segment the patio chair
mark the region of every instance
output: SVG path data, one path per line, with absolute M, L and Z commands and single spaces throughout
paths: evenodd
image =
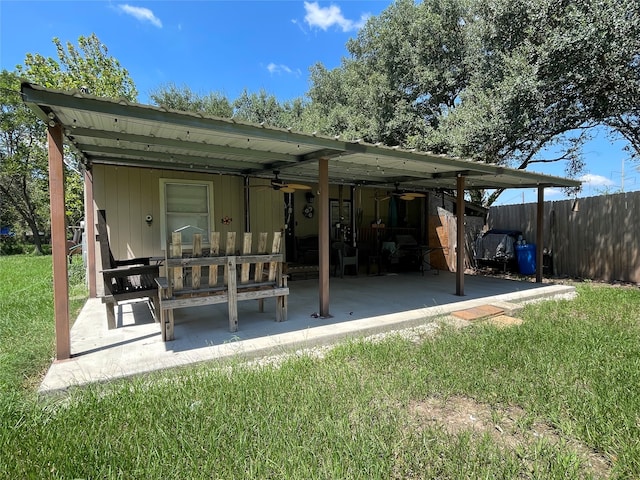
M 350 266 L 354 266 L 355 274 L 357 277 L 358 273 L 358 248 L 350 245 L 344 242 L 334 242 L 333 247 L 337 254 L 337 261 L 336 268 L 338 268 L 340 272 L 340 277 L 343 278 L 344 276 L 345 267 Z M 334 276 L 336 273 L 334 268 L 334 270 Z
M 102 273 L 104 285 L 104 295 L 101 300 L 106 306 L 108 328 L 113 330 L 116 326 L 115 309 L 119 302 L 133 300 L 147 301 L 152 314 L 157 321 L 156 313 L 158 302 L 158 290 L 154 279 L 159 277 L 159 265 L 150 265 L 151 257 L 116 260 L 111 252 L 106 225 L 106 215 L 104 210 L 99 210 L 97 228 L 103 268 Z
M 75 227 L 68 227 L 73 230 L 73 238 L 68 240 L 67 241 L 67 254 L 69 262 L 71 265 L 73 255 L 82 255 L 82 227 L 79 226 Z

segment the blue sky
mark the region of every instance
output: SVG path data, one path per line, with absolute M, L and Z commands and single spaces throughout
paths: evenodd
M 58 59 L 52 40 L 54 36 L 77 45 L 78 36 L 94 33 L 129 72 L 138 89 L 140 103 L 149 103 L 149 92 L 167 83 L 186 86 L 199 93 L 219 92 L 234 100 L 245 88 L 250 92 L 258 92 L 261 88 L 283 101 L 303 96 L 309 87 L 309 68 L 318 62 L 331 69 L 340 65 L 341 58 L 347 55 L 346 42 L 354 36 L 369 16 L 377 16 L 390 5 L 391 1 L 244 1 L 171 1 L 127 2 L 90 0 L 80 1 L 28 1 L 0 0 L 0 68 L 13 71 L 29 52 Z M 639 164 L 627 160 L 623 142 L 612 143 L 605 135 L 601 135 L 585 147 L 587 170 L 582 196 L 590 196 L 624 187 L 625 191 L 640 190 Z M 507 190 L 498 203 L 518 203 L 536 201 L 536 191 Z M 537 165 L 532 170 L 563 176 L 561 165 Z M 546 200 L 565 199 L 562 193 L 547 188 Z

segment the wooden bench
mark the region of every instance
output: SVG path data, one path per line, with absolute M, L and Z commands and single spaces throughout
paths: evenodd
M 165 264 L 167 276 L 156 279 L 159 296 L 160 321 L 163 341 L 174 340 L 174 309 L 223 303 L 228 303 L 229 330 L 233 332 L 237 331 L 238 323 L 237 302 L 245 300 L 259 300 L 259 311 L 264 311 L 264 298 L 276 297 L 276 321 L 285 321 L 287 316 L 287 297 L 289 290 L 287 283 L 287 276 L 283 274 L 283 256 L 280 252 L 281 244 L 281 232 L 274 232 L 271 249 L 271 253 L 267 253 L 268 233 L 260 233 L 256 253 L 252 253 L 252 233 L 243 234 L 242 253 L 236 252 L 236 232 L 228 232 L 225 253 L 220 255 L 220 232 L 212 232 L 208 251 L 202 251 L 202 234 L 194 234 L 192 247 L 189 252 L 183 248 L 180 232 L 172 234 L 172 242 L 167 247 Z

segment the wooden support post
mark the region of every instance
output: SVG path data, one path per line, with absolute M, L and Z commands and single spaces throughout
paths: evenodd
M 228 305 L 229 327 L 229 332 L 236 332 L 238 328 L 237 293 L 237 281 L 236 260 L 235 256 L 232 255 L 227 257 L 228 259 L 226 264 L 228 293 Z
M 321 158 L 319 161 L 319 214 L 318 216 L 319 226 L 319 304 L 320 316 L 326 318 L 330 316 L 329 311 L 329 283 L 330 243 L 329 236 L 330 232 L 329 217 L 329 194 L 328 171 L 328 158 Z
M 288 295 L 282 295 L 277 297 L 276 298 L 276 321 L 279 322 L 285 321 L 287 318 L 287 310 L 288 306 L 287 303 Z M 287 281 L 285 276 L 283 276 L 282 267 L 282 262 L 278 262 L 276 281 L 276 287 L 287 287 Z
M 544 187 L 540 186 L 538 188 L 537 219 L 536 242 L 536 282 L 541 284 L 543 277 L 543 241 L 544 227 L 543 229 L 544 221 Z
M 465 244 L 465 202 L 464 198 L 465 182 L 465 177 L 461 175 L 458 175 L 457 180 L 457 194 L 456 198 L 457 212 L 457 226 L 456 261 L 456 295 L 460 296 L 464 296 Z
M 71 358 L 70 344 L 69 299 L 68 276 L 66 237 L 65 201 L 64 178 L 63 147 L 62 128 L 59 124 L 48 127 L 48 149 L 51 222 L 51 235 L 53 266 L 53 287 L 56 339 L 56 360 L 64 360 Z
M 244 202 L 244 232 L 251 232 L 250 207 L 250 191 L 249 184 L 250 186 L 249 177 L 245 176 L 244 179 L 244 194 L 243 198 Z
M 356 205 L 355 190 L 356 186 L 350 186 L 350 217 L 351 219 L 350 226 L 352 234 L 352 240 L 351 244 L 353 247 L 357 247 L 358 237 L 357 225 L 356 220 L 356 213 L 360 207 L 360 205 Z

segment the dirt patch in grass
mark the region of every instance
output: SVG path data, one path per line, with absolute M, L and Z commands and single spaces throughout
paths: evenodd
M 455 396 L 446 398 L 429 398 L 421 402 L 415 402 L 409 406 L 409 412 L 419 428 L 435 427 L 444 429 L 448 434 L 455 435 L 466 432 L 479 436 L 489 435 L 498 446 L 514 451 L 531 448 L 541 439 L 550 445 L 569 450 L 581 460 L 586 472 L 600 478 L 609 478 L 612 466 L 606 456 L 595 451 L 579 441 L 561 436 L 556 430 L 544 423 L 532 421 L 523 409 L 516 407 L 497 408 L 463 396 Z

